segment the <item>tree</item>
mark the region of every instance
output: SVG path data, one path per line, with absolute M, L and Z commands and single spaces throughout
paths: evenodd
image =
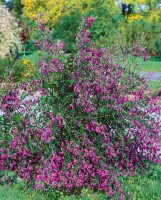
M 121 32 L 120 37 L 120 41 L 123 41 L 131 44 L 142 39 L 144 40 L 142 40 L 144 44 L 152 55 L 161 53 L 160 52 L 161 46 L 160 37 L 161 39 L 161 9 L 157 7 L 157 0 L 129 0 L 127 2 L 132 4 L 135 6 L 135 10 L 136 11 L 129 15 L 125 15 L 125 22 L 127 23 L 122 23 L 122 26 L 119 27 L 119 31 Z
M 81 1 L 73 0 L 69 0 L 71 1 L 65 0 L 45 0 L 47 1 L 41 0 L 24 0 L 23 4 L 24 6 L 24 15 L 26 15 L 28 17 L 33 19 L 34 18 L 40 13 L 43 15 L 42 17 L 49 26 L 56 24 L 60 20 L 62 16 L 69 15 L 71 13 L 79 11 L 82 15 L 88 13 L 88 12 L 93 13 L 97 10 L 98 7 L 106 11 L 104 14 L 108 13 L 112 13 L 115 10 L 116 6 L 113 0 L 109 0 L 108 3 L 104 1 L 92 0 L 79 0 Z
M 14 3 L 13 8 L 15 13 L 17 17 L 20 17 L 22 15 L 23 11 L 22 8 L 23 10 L 23 5 L 21 0 L 14 0 Z
M 104 44 L 104 40 L 107 40 L 111 34 L 114 35 L 117 31 L 119 22 L 121 18 L 121 12 L 115 4 L 113 0 L 109 0 L 108 2 L 104 1 L 96 0 L 79 0 L 81 1 L 73 0 L 46 0 L 45 3 L 41 0 L 40 1 L 36 0 L 24 0 L 23 4 L 24 6 L 24 15 L 32 19 L 36 17 L 40 13 L 42 14 L 42 18 L 45 22 L 45 25 L 51 29 L 53 33 L 53 39 L 60 39 L 65 42 L 67 51 L 72 51 L 73 45 L 75 39 L 74 34 L 77 30 L 81 18 L 87 16 L 94 16 L 97 18 L 96 23 L 93 28 L 92 34 L 94 39 L 100 44 Z
M 0 57 L 1 59 L 8 55 L 13 55 L 20 46 L 20 42 L 19 35 L 20 30 L 18 26 L 18 24 L 16 20 L 10 13 L 7 8 L 4 7 L 0 5 L 0 25 L 1 23 L 0 30 Z
M 45 19 L 46 24 L 50 25 L 56 23 L 60 18 L 65 11 L 65 7 L 66 1 L 64 0 L 45 0 L 47 1 L 41 0 L 24 0 L 23 4 L 24 6 L 24 15 L 32 19 L 36 18 L 40 12 L 43 16 L 44 21 Z

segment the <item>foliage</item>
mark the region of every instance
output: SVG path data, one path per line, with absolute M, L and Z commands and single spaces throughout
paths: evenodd
M 56 23 L 62 15 L 66 9 L 65 8 L 65 0 L 56 0 L 54 1 L 50 0 L 46 0 L 45 2 L 42 0 L 39 1 L 35 0 L 24 0 L 23 4 L 24 6 L 24 14 L 30 18 L 32 19 L 37 17 L 39 13 L 43 14 L 44 18 L 47 24 Z
M 12 80 L 13 78 L 13 82 L 19 82 L 23 79 L 25 78 L 32 77 L 36 74 L 35 73 L 37 62 L 34 63 L 34 64 L 29 60 L 25 59 L 5 58 L 0 61 L 0 78 L 2 82 L 5 82 L 6 80 L 6 74 L 5 72 L 9 70 L 10 71 L 8 75 Z M 10 73 L 11 71 L 11 75 Z
M 157 50 L 157 51 L 160 57 L 161 55 L 161 39 L 157 39 L 155 43 Z
M 18 18 L 21 18 L 21 16 L 23 12 L 22 8 L 23 9 L 22 1 L 20 0 L 14 0 L 13 4 L 14 2 L 13 8 L 14 12 Z
M 131 68 L 131 63 L 127 62 L 128 58 L 141 57 L 146 61 L 148 57 L 146 50 L 137 44 L 131 48 L 120 48 L 117 46 L 113 46 L 106 49 L 95 46 L 90 40 L 90 28 L 95 19 L 87 17 L 80 25 L 80 28 L 76 36 L 76 41 L 75 52 L 68 56 L 64 55 L 64 44 L 59 40 L 55 43 L 52 42 L 52 38 L 47 36 L 49 32 L 45 30 L 43 22 L 39 22 L 41 40 L 35 40 L 35 43 L 44 54 L 40 63 L 39 78 L 23 83 L 9 91 L 4 89 L 4 94 L 1 95 L 0 105 L 4 114 L 0 119 L 2 144 L 1 153 L 1 170 L 11 170 L 36 188 L 51 188 L 68 193 L 80 193 L 83 187 L 103 192 L 109 197 L 115 197 L 120 200 L 124 199 L 123 189 L 119 181 L 120 176 L 132 174 L 141 171 L 151 163 L 156 163 L 160 162 L 160 145 L 159 141 L 160 125 L 160 121 L 157 117 L 161 112 L 161 108 L 155 105 L 159 98 L 151 98 L 144 94 L 147 88 L 146 80 L 142 78 Z
M 39 50 L 38 49 L 34 44 L 33 39 L 34 38 L 36 39 L 40 37 L 36 31 L 35 32 L 36 26 L 37 26 L 35 22 L 27 18 L 22 17 L 21 20 L 21 32 L 20 34 L 22 42 L 23 40 L 24 47 L 27 52 L 31 52 Z
M 160 29 L 161 21 L 161 10 L 160 8 L 155 5 L 157 5 L 157 1 L 155 0 L 153 1 L 147 1 L 143 2 L 148 4 L 145 4 L 150 8 L 146 11 L 143 10 L 138 12 L 133 13 L 130 15 L 126 16 L 126 22 L 128 23 L 122 23 L 122 25 L 119 29 L 121 33 L 121 37 L 120 40 L 128 42 L 132 44 L 141 39 L 144 39 L 144 44 L 152 55 L 159 54 L 160 54 L 160 49 L 161 27 Z M 137 1 L 133 1 L 129 2 L 132 3 L 137 4 Z
M 0 0 L 0 4 L 4 5 L 5 4 L 5 0 Z
M 106 43 L 110 44 L 114 43 L 117 36 L 117 28 L 121 20 L 123 20 L 121 13 L 119 9 L 113 2 L 113 0 L 107 1 L 109 2 L 104 1 L 100 1 L 90 0 L 86 1 L 82 0 L 78 2 L 74 0 L 70 1 L 66 1 L 60 2 L 48 0 L 47 4 L 43 5 L 40 1 L 37 6 L 35 5 L 37 1 L 35 0 L 25 0 L 24 3 L 24 14 L 30 18 L 36 18 L 39 13 L 40 12 L 45 23 L 45 25 L 51 29 L 53 33 L 52 36 L 54 40 L 61 39 L 65 43 L 67 52 L 72 52 L 74 43 L 74 35 L 77 31 L 79 24 L 80 19 L 85 16 L 97 16 L 97 21 L 93 28 L 92 35 L 93 37 L 99 45 Z M 52 5 L 55 3 L 57 6 L 53 7 Z M 61 9 L 59 6 L 60 3 Z M 111 40 L 112 37 L 112 42 Z
M 102 46 L 109 46 L 113 44 L 116 44 L 116 40 L 119 34 L 118 28 L 122 23 L 124 20 L 124 19 L 119 8 L 114 4 L 113 0 L 109 0 L 111 1 L 102 1 L 104 2 L 98 1 L 93 1 L 92 5 L 93 9 L 88 11 L 87 14 L 89 16 L 96 16 L 97 19 L 95 23 L 92 28 L 92 36 L 95 41 L 97 45 Z
M 66 15 L 62 16 L 59 23 L 55 25 L 51 26 L 53 27 L 52 32 L 52 37 L 54 40 L 61 39 L 65 44 L 66 53 L 67 52 L 71 52 L 73 50 L 73 46 L 75 41 L 75 38 L 74 33 L 75 35 L 77 28 L 78 30 L 80 20 L 82 16 L 80 12 L 76 10 L 77 11 L 73 11 L 70 15 Z
M 118 36 L 118 26 L 119 26 L 123 19 L 119 10 L 112 2 L 113 1 L 106 2 L 92 1 L 91 3 L 91 7 L 88 8 L 84 15 L 89 16 L 96 16 L 97 19 L 95 23 L 92 27 L 91 34 L 92 32 L 92 36 L 91 38 L 97 45 L 102 46 L 110 46 L 110 45 L 115 43 Z M 79 25 L 78 20 L 83 16 L 81 12 L 79 11 L 82 9 L 78 9 L 80 10 L 74 12 L 70 13 L 70 15 L 62 17 L 60 20 L 60 24 L 56 24 L 53 28 L 54 36 L 57 36 L 57 38 L 61 39 L 68 44 L 70 44 L 66 47 L 70 47 L 69 51 L 73 50 L 72 47 L 74 43 L 74 35 L 77 31 Z M 63 31 L 66 34 L 62 34 Z M 64 41 L 64 37 L 65 35 L 65 39 Z M 58 28 L 61 27 L 61 29 Z
M 56 0 L 46 0 L 45 2 L 41 0 L 42 1 L 32 0 L 26 0 L 23 2 L 24 8 L 24 14 L 30 18 L 33 19 L 33 18 L 37 18 L 38 14 L 41 13 L 44 21 L 50 27 L 58 22 L 62 16 L 70 15 L 69 14 L 77 11 L 82 13 L 83 14 L 88 10 L 92 9 L 93 2 L 96 2 L 92 0 L 85 1 L 85 0 L 78 1 L 74 0 L 69 1 L 63 0 L 60 1 Z M 111 0 L 110 0 L 110 4 L 111 2 Z
M 27 59 L 23 59 L 22 62 L 25 66 L 25 69 L 23 74 L 22 75 L 22 76 L 27 77 L 33 77 L 35 74 L 36 68 L 31 61 Z
M 20 48 L 20 40 L 19 35 L 20 29 L 19 29 L 17 21 L 15 19 L 10 13 L 7 9 L 8 8 L 2 7 L 0 4 L 0 19 L 1 23 L 0 30 L 0 59 L 4 58 L 5 56 L 10 55 L 10 56 L 14 55 L 15 51 Z
M 125 19 L 121 14 L 120 7 L 115 5 L 114 0 L 107 1 L 85 0 L 78 1 L 74 0 L 68 1 L 64 0 L 60 1 L 54 0 L 56 1 L 50 0 L 45 1 L 29 0 L 25 0 L 23 4 L 24 4 L 24 15 L 30 18 L 36 18 L 39 13 L 41 13 L 47 27 L 51 28 L 53 32 L 53 39 L 55 40 L 59 38 L 66 44 L 66 52 L 73 52 L 74 37 L 73 35 L 75 34 L 79 25 L 79 21 L 81 17 L 88 16 L 97 16 L 97 21 L 93 28 L 92 35 L 98 45 L 109 45 L 117 43 L 121 45 L 124 44 L 131 43 L 133 44 L 140 39 L 144 38 L 144 46 L 146 46 L 148 50 L 151 54 L 160 54 L 161 44 L 160 40 L 161 34 L 161 22 L 160 15 L 161 9 L 157 5 L 157 0 L 129 0 L 125 2 L 134 5 L 135 11 L 131 14 L 125 15 Z M 147 10 L 140 9 L 141 4 L 148 6 Z

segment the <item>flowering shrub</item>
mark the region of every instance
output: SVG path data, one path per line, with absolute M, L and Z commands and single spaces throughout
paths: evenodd
M 20 40 L 19 35 L 20 31 L 18 27 L 18 24 L 14 18 L 7 9 L 7 8 L 1 6 L 0 4 L 0 24 L 1 22 L 0 31 L 0 59 L 1 59 L 8 55 L 14 54 L 16 50 L 20 48 Z
M 87 18 L 80 24 L 80 29 L 76 36 L 75 52 L 71 55 L 67 57 L 64 53 L 64 45 L 60 40 L 53 44 L 52 39 L 48 37 L 43 22 L 38 23 L 42 40 L 35 40 L 35 44 L 44 52 L 44 56 L 40 62 L 39 79 L 21 84 L 10 91 L 6 91 L 1 97 L 0 105 L 4 114 L 0 119 L 2 140 L 1 157 L 1 170 L 10 170 L 14 172 L 29 183 L 33 183 L 35 188 L 41 188 L 52 187 L 59 190 L 65 190 L 68 192 L 80 192 L 83 187 L 93 188 L 105 192 L 110 197 L 118 194 L 120 199 L 124 199 L 123 189 L 119 181 L 119 177 L 123 174 L 134 174 L 152 162 L 160 162 L 160 152 L 159 135 L 161 126 L 160 121 L 157 117 L 161 113 L 161 108 L 156 105 L 156 99 L 149 98 L 145 93 L 147 86 L 145 78 L 139 78 L 138 74 L 127 66 L 126 59 L 130 57 L 143 57 L 145 61 L 148 57 L 145 49 L 137 45 L 130 49 L 119 49 L 116 45 L 105 49 L 95 47 L 90 41 L 90 28 L 95 19 L 93 18 Z

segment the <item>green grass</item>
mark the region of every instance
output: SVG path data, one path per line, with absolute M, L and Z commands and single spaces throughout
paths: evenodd
M 158 164 L 158 165 L 151 166 L 153 167 L 145 174 L 139 174 L 134 177 L 125 177 L 121 178 L 121 182 L 122 182 L 124 186 L 124 190 L 126 195 L 125 200 L 161 200 L 161 165 Z M 0 186 L 0 200 L 54 200 L 108 200 L 108 199 L 105 194 L 103 194 L 98 192 L 94 192 L 91 190 L 83 189 L 81 195 L 69 195 L 71 196 L 66 195 L 61 192 L 51 190 L 43 192 L 42 191 L 27 189 L 24 187 L 23 183 L 17 183 L 19 184 L 15 184 L 11 187 L 9 187 L 5 188 L 4 186 Z M 128 199 L 128 193 L 130 193 L 130 197 Z M 114 200 L 118 200 L 118 197 L 113 199 Z
M 131 193 L 131 199 L 134 200 L 161 200 L 161 165 L 157 165 L 146 174 L 141 174 L 134 177 L 126 177 L 128 178 L 124 180 L 125 191 L 127 192 L 127 191 Z
M 89 189 L 83 189 L 81 195 L 66 195 L 61 192 L 57 191 L 50 190 L 48 191 L 43 191 L 37 190 L 25 189 L 24 187 L 17 185 L 19 184 L 15 184 L 11 187 L 8 187 L 0 186 L 0 200 L 108 200 L 108 198 L 105 194 L 93 192 L 88 190 Z
M 149 60 L 145 62 L 142 60 L 140 61 L 141 69 L 142 71 L 151 72 L 161 72 L 161 58 L 157 57 L 151 57 L 150 60 Z
M 39 55 L 41 55 L 40 51 L 36 51 L 32 52 L 28 52 L 24 55 L 22 52 L 20 55 L 20 59 L 27 59 L 31 61 L 32 61 L 33 64 L 37 64 L 40 60 L 41 56 Z
M 161 89 L 161 81 L 150 81 L 148 82 L 149 84 L 149 89 L 153 90 L 154 91 L 159 91 L 157 90 Z
M 45 198 L 45 196 L 41 194 L 41 196 L 38 192 L 34 191 L 30 190 L 32 189 L 27 189 L 23 188 L 17 184 L 16 184 L 11 187 L 0 186 L 0 200 L 44 200 Z

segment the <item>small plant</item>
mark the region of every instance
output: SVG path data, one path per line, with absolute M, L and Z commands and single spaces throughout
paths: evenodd
M 30 77 L 34 76 L 35 71 L 36 73 L 36 68 L 31 61 L 27 59 L 23 59 L 22 62 L 25 66 L 24 73 L 21 75 L 25 77 Z

